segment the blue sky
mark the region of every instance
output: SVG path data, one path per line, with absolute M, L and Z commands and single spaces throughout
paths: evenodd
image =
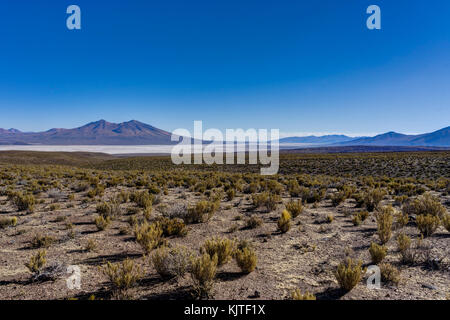
M 0 127 L 31 131 L 46 130 L 53 127 L 76 127 L 102 118 L 115 123 L 135 119 L 169 131 L 178 128 L 192 128 L 194 120 L 203 120 L 204 128 L 279 128 L 285 135 L 315 133 L 344 133 L 354 135 L 373 134 L 392 130 L 407 133 L 429 132 L 450 125 L 450 2 L 446 0 L 344 0 L 290 1 L 202 0 L 128 1 L 84 0 L 3 0 L 0 4 Z M 82 13 L 82 30 L 70 31 L 66 28 L 66 7 L 72 4 L 80 5 Z M 379 5 L 382 13 L 382 30 L 369 31 L 366 27 L 366 8 L 373 3 Z

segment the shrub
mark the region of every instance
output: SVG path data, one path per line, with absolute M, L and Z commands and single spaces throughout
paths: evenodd
M 364 194 L 363 198 L 363 202 L 367 210 L 371 212 L 375 210 L 386 194 L 387 193 L 383 190 L 379 189 L 372 189 Z
M 263 221 L 262 219 L 254 215 L 251 216 L 251 217 L 246 220 L 246 224 L 247 228 L 252 229 L 254 229 L 262 225 Z
M 97 244 L 95 240 L 91 239 L 89 239 L 84 248 L 85 251 L 91 252 L 96 250 L 97 246 Z
M 201 254 L 206 253 L 210 255 L 210 257 L 217 256 L 217 266 L 221 266 L 228 262 L 231 258 L 233 254 L 235 247 L 235 242 L 226 238 L 213 238 L 205 241 L 204 245 L 200 249 Z
M 288 211 L 287 210 L 283 210 L 283 211 L 280 218 L 279 218 L 277 223 L 278 227 L 278 228 L 282 233 L 286 233 L 290 229 L 291 225 L 291 217 Z
M 0 221 L 0 229 L 2 229 L 6 228 L 10 226 L 16 226 L 17 224 L 17 217 L 14 217 L 10 218 L 1 218 Z
M 360 217 L 359 213 L 358 213 L 354 215 L 352 219 L 352 224 L 353 222 L 354 226 L 359 226 L 362 222 L 361 215 Z
M 152 264 L 160 276 L 164 278 L 182 277 L 188 271 L 190 264 L 191 259 L 191 255 L 189 251 L 184 247 L 169 249 L 166 247 L 162 247 L 155 250 L 151 258 Z
M 219 207 L 220 203 L 219 202 L 215 202 L 204 200 L 197 202 L 195 206 L 188 208 L 187 213 L 185 220 L 186 223 L 200 223 L 209 221 Z
M 381 280 L 384 282 L 388 283 L 392 283 L 396 285 L 400 282 L 400 271 L 392 265 L 388 263 L 383 263 L 379 265 L 379 266 L 381 274 Z
M 436 231 L 440 224 L 440 220 L 438 216 L 436 216 L 429 214 L 425 214 L 427 215 L 421 215 L 417 216 L 416 221 L 417 227 L 423 236 L 426 237 L 430 236 Z
M 418 215 L 423 215 L 427 214 L 439 217 L 440 218 L 446 214 L 446 209 L 440 202 L 437 198 L 428 193 L 420 196 L 412 201 L 407 202 L 402 209 L 403 213 L 409 215 L 413 214 Z
M 354 262 L 350 257 L 345 262 L 341 262 L 338 266 L 336 273 L 335 271 L 335 276 L 341 288 L 347 291 L 351 291 L 358 283 L 361 279 L 363 272 L 362 266 L 362 262 L 360 260 L 358 263 Z
M 450 232 L 450 214 L 447 214 L 443 216 L 442 220 L 442 224 L 446 230 Z
M 18 209 L 20 211 L 34 212 L 35 201 L 35 197 L 33 195 L 29 194 L 23 195 L 25 194 L 18 193 L 14 195 L 13 196 L 13 200 L 12 198 L 13 203 Z
M 108 215 L 106 218 L 101 215 L 100 215 L 96 217 L 94 221 L 96 226 L 99 231 L 103 231 L 104 230 L 109 226 L 111 222 L 111 219 Z
M 37 234 L 32 238 L 31 242 L 31 246 L 34 248 L 47 248 L 56 240 L 52 237 L 48 236 L 43 236 L 39 234 Z
M 140 267 L 131 260 L 127 258 L 121 263 L 115 263 L 115 264 L 108 262 L 102 269 L 103 274 L 108 277 L 113 289 L 113 293 L 120 299 L 127 297 L 127 292 L 130 288 L 134 286 L 141 277 L 141 272 Z
M 152 206 L 153 202 L 153 198 L 147 191 L 137 192 L 139 191 L 135 192 L 130 195 L 130 199 L 131 201 L 136 203 L 137 205 L 138 206 L 145 209 Z
M 331 201 L 333 206 L 336 207 L 346 200 L 347 199 L 347 195 L 342 191 L 341 191 L 334 193 L 331 197 Z
M 308 290 L 305 294 L 301 294 L 303 293 L 298 289 L 295 289 L 291 294 L 292 300 L 316 300 L 316 298 L 314 294 L 308 292 Z
M 255 253 L 253 249 L 247 247 L 240 250 L 236 250 L 235 257 L 237 264 L 241 270 L 242 272 L 247 274 L 253 272 L 256 267 L 257 262 L 257 258 Z
M 379 237 L 382 244 L 384 244 L 388 242 L 391 237 L 392 233 L 392 229 L 393 217 L 394 210 L 392 206 L 387 206 L 380 208 L 376 215 L 377 225 L 378 229 L 377 233 Z
M 97 214 L 98 213 L 105 218 L 109 217 L 113 218 L 119 215 L 120 213 L 120 207 L 119 202 L 113 201 L 112 200 L 108 203 L 109 202 L 103 202 L 97 205 L 96 210 Z
M 227 194 L 227 198 L 230 202 L 231 201 L 234 199 L 235 195 L 235 190 L 231 188 L 229 189 L 228 189 L 226 193 Z
M 381 246 L 373 242 L 372 242 L 370 247 L 369 250 L 370 255 L 373 263 L 376 264 L 380 263 L 385 257 L 387 253 L 387 249 L 385 246 Z
M 268 211 L 270 212 L 276 209 L 277 203 L 281 201 L 281 197 L 277 194 L 271 194 L 267 192 L 264 192 L 260 194 L 252 194 L 252 202 L 254 207 L 257 208 L 264 206 L 265 206 Z
M 334 220 L 334 216 L 332 214 L 328 214 L 326 217 L 326 218 L 325 222 L 328 223 L 332 223 Z
M 411 248 L 411 238 L 405 234 L 404 233 L 400 233 L 397 237 L 397 247 L 400 252 L 403 252 Z
M 31 273 L 36 274 L 40 272 L 40 271 L 46 263 L 46 250 L 39 250 L 36 255 L 35 255 L 31 257 L 29 262 L 25 264 L 25 265 Z
M 216 273 L 218 261 L 217 255 L 211 256 L 205 253 L 201 257 L 193 258 L 191 262 L 191 268 L 190 272 L 193 283 L 193 287 L 196 294 L 199 298 L 205 297 L 209 297 L 211 293 L 214 284 L 214 280 Z
M 362 221 L 364 221 L 368 218 L 369 214 L 369 212 L 367 211 L 360 211 L 358 214 L 360 217 Z
M 407 225 L 409 221 L 409 217 L 408 215 L 403 213 L 399 211 L 397 213 L 396 211 L 395 218 L 396 219 L 395 222 L 396 228 L 401 228 Z
M 171 219 L 167 218 L 163 218 L 158 221 L 160 224 L 163 231 L 164 236 L 172 236 L 183 237 L 187 235 L 188 231 L 188 230 L 185 224 L 182 219 L 176 218 Z
M 150 253 L 154 249 L 159 247 L 165 245 L 166 241 L 163 238 L 163 231 L 161 227 L 158 223 L 154 223 L 150 224 L 145 221 L 141 224 L 135 226 L 134 233 L 136 241 L 142 248 L 146 254 Z
M 303 206 L 301 201 L 299 200 L 295 201 L 291 201 L 286 204 L 286 210 L 290 213 L 293 218 L 295 218 L 301 214 L 303 210 Z

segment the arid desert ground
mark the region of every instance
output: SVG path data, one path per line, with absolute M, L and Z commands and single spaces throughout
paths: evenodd
M 450 152 L 353 153 L 345 154 L 282 154 L 279 175 L 261 177 L 258 166 L 242 165 L 219 166 L 195 165 L 174 166 L 168 157 L 147 157 L 117 158 L 102 154 L 80 153 L 0 152 L 0 299 L 339 299 L 450 299 Z M 381 288 L 367 288 L 368 269 L 377 264 L 381 273 Z

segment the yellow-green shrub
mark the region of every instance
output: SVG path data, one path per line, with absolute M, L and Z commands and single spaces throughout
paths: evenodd
M 235 242 L 229 239 L 225 238 L 220 238 L 216 237 L 218 238 L 214 238 L 206 240 L 200 250 L 201 254 L 206 253 L 210 255 L 210 257 L 217 256 L 217 266 L 221 266 L 228 262 L 231 258 L 233 254 L 235 247 Z
M 164 245 L 166 242 L 163 236 L 163 231 L 161 227 L 158 223 L 154 223 L 150 224 L 146 221 L 141 224 L 135 226 L 134 230 L 134 234 L 136 241 L 142 248 L 146 254 L 150 253 L 154 249 Z
M 369 250 L 370 255 L 373 263 L 376 264 L 380 263 L 385 257 L 387 254 L 387 249 L 385 246 L 381 246 L 373 242 L 372 242 L 370 247 Z
M 278 228 L 282 233 L 286 233 L 290 229 L 291 225 L 291 217 L 290 213 L 286 210 L 283 210 L 283 211 L 280 218 L 279 218 L 277 223 L 278 227 Z
M 196 294 L 199 298 L 206 297 L 210 296 L 214 283 L 214 280 L 216 273 L 218 261 L 217 254 L 212 257 L 206 253 L 199 257 L 192 258 L 190 272 L 193 283 L 193 287 Z
M 393 215 L 395 211 L 393 207 L 391 206 L 385 206 L 381 208 L 380 207 L 376 215 L 377 225 L 378 228 L 377 233 L 379 237 L 382 244 L 384 244 L 388 242 L 391 237 L 392 233 L 392 231 Z
M 341 262 L 338 266 L 336 273 L 335 271 L 335 276 L 341 288 L 347 291 L 351 291 L 358 283 L 361 279 L 363 272 L 362 266 L 362 262 L 360 260 L 358 263 L 354 262 L 350 257 L 345 262 Z
M 127 258 L 121 263 L 112 263 L 108 262 L 102 269 L 103 274 L 108 277 L 108 278 L 111 283 L 114 294 L 116 294 L 118 298 L 126 298 L 126 292 L 137 283 L 141 277 L 141 270 L 139 266 L 134 263 L 134 261 Z
M 290 213 L 293 218 L 295 218 L 302 213 L 303 209 L 303 206 L 301 201 L 299 200 L 295 201 L 291 201 L 286 204 L 286 210 Z
M 436 231 L 440 224 L 440 220 L 438 216 L 436 216 L 429 214 L 425 214 L 427 215 L 421 215 L 417 216 L 416 221 L 417 227 L 423 236 L 426 237 L 430 236 Z
M 240 250 L 236 250 L 235 257 L 237 264 L 243 273 L 251 273 L 256 268 L 257 260 L 256 254 L 253 249 L 247 247 Z
M 304 294 L 299 290 L 301 289 L 295 289 L 291 294 L 292 300 L 316 300 L 316 298 L 314 294 L 308 292 L 308 291 Z
M 31 257 L 29 262 L 25 264 L 29 271 L 33 273 L 39 273 L 39 272 L 46 263 L 46 250 L 39 250 L 36 254 Z

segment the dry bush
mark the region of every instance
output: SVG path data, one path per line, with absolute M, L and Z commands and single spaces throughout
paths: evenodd
M 231 188 L 226 191 L 228 201 L 232 201 L 234 199 L 236 191 L 234 190 L 236 189 Z
M 272 194 L 268 192 L 264 192 L 260 194 L 252 194 L 252 202 L 254 207 L 257 208 L 264 206 L 265 206 L 268 212 L 270 212 L 276 209 L 277 204 L 281 201 L 281 197 L 277 194 Z
M 447 214 L 443 216 L 442 220 L 442 224 L 446 230 L 450 232 L 450 214 Z
M 235 242 L 229 239 L 225 238 L 220 238 L 216 237 L 218 238 L 214 238 L 206 240 L 203 245 L 200 249 L 200 251 L 203 255 L 205 253 L 212 257 L 215 255 L 217 256 L 217 266 L 221 266 L 228 262 L 231 258 L 234 252 L 236 244 Z
M 373 242 L 372 242 L 370 247 L 369 250 L 370 255 L 373 263 L 376 264 L 380 263 L 385 257 L 387 254 L 387 249 L 385 246 L 381 246 Z
M 261 226 L 263 224 L 263 220 L 255 215 L 252 215 L 251 217 L 246 220 L 246 227 L 249 229 L 254 229 Z
M 190 272 L 193 283 L 194 292 L 198 298 L 209 297 L 211 294 L 212 289 L 214 284 L 214 280 L 216 273 L 218 261 L 217 254 L 212 257 L 206 253 L 201 256 L 192 259 Z
M 303 206 L 301 201 L 299 200 L 295 201 L 291 201 L 286 204 L 286 210 L 290 213 L 293 218 L 295 218 L 301 214 L 303 210 Z
M 283 211 L 280 218 L 278 220 L 277 225 L 280 232 L 285 233 L 290 230 L 291 224 L 291 217 L 290 213 L 286 210 L 283 210 Z
M 96 241 L 92 239 L 89 239 L 84 247 L 84 250 L 88 252 L 90 252 L 95 251 L 98 246 Z
M 101 268 L 104 275 L 107 276 L 112 286 L 113 293 L 116 297 L 120 299 L 124 299 L 128 298 L 127 291 L 131 288 L 138 282 L 141 277 L 141 271 L 140 266 L 136 265 L 134 261 L 127 258 L 121 263 L 114 263 L 107 262 L 107 264 Z
M 182 247 L 172 248 L 162 247 L 155 250 L 152 255 L 151 260 L 152 264 L 159 275 L 164 278 L 183 277 L 190 267 L 192 255 L 186 248 Z
M 220 202 L 216 201 L 215 202 L 204 200 L 200 200 L 202 201 L 197 202 L 195 206 L 188 208 L 187 213 L 185 217 L 185 223 L 201 223 L 209 221 L 220 206 Z
M 413 200 L 408 202 L 403 206 L 402 210 L 404 214 L 410 215 L 414 214 L 415 215 L 432 215 L 441 218 L 447 213 L 446 208 L 440 203 L 439 199 L 435 197 L 428 193 L 427 193 Z
M 36 234 L 32 239 L 30 243 L 32 248 L 46 248 L 50 247 L 51 244 L 54 243 L 55 239 L 52 237 L 39 234 Z
M 160 225 L 163 231 L 164 236 L 170 237 L 171 236 L 183 237 L 187 235 L 188 231 L 188 229 L 182 219 L 176 218 L 171 219 L 163 217 L 157 221 Z
M 364 194 L 363 198 L 363 202 L 366 208 L 369 212 L 373 211 L 377 208 L 379 204 L 383 199 L 386 194 L 385 190 L 379 189 L 372 189 Z
M 382 244 L 384 244 L 388 242 L 391 237 L 392 233 L 393 216 L 395 212 L 394 208 L 391 206 L 385 206 L 380 208 L 379 208 L 376 214 L 377 226 L 377 233 L 379 237 Z
M 235 254 L 235 258 L 238 265 L 242 272 L 247 274 L 252 272 L 255 270 L 257 263 L 257 259 L 256 254 L 252 248 L 246 247 L 240 250 L 236 250 Z
M 13 227 L 17 225 L 17 217 L 13 217 L 11 218 L 1 218 L 0 221 L 0 229 L 3 229 L 11 226 Z
M 166 240 L 163 237 L 163 231 L 161 227 L 158 223 L 154 223 L 150 224 L 145 220 L 141 225 L 135 225 L 134 232 L 135 240 L 142 248 L 146 254 L 150 253 L 154 249 L 162 246 L 166 244 Z
M 136 203 L 138 207 L 145 209 L 151 207 L 152 207 L 153 201 L 153 197 L 146 191 L 140 191 L 142 192 L 136 191 L 130 195 L 130 199 L 131 201 Z
M 362 262 L 360 260 L 358 263 L 354 262 L 351 258 L 347 258 L 346 261 L 340 263 L 335 274 L 336 279 L 339 283 L 340 287 L 346 291 L 350 291 L 358 284 L 361 279 L 363 272 L 362 266 Z
M 422 215 L 424 214 L 417 216 L 416 221 L 417 227 L 422 235 L 426 237 L 430 236 L 436 231 L 440 224 L 440 220 L 438 216 L 436 216 L 429 214 Z
M 397 237 L 397 245 L 398 251 L 403 252 L 407 250 L 411 247 L 411 238 L 405 234 L 404 233 L 400 233 Z
M 99 231 L 103 231 L 104 230 L 109 226 L 111 222 L 111 218 L 108 216 L 105 218 L 104 216 L 100 215 L 96 217 L 94 221 L 96 226 Z
M 403 213 L 399 211 L 398 210 L 395 214 L 395 223 L 396 229 L 400 229 L 407 225 L 409 221 L 409 217 L 408 215 Z
M 316 298 L 314 294 L 308 292 L 308 291 L 304 294 L 299 290 L 301 289 L 295 289 L 291 294 L 292 301 L 293 300 L 316 300 Z
M 97 205 L 96 208 L 96 212 L 98 213 L 105 218 L 109 217 L 113 219 L 114 218 L 121 214 L 120 206 L 120 202 L 114 201 L 115 200 L 111 200 L 108 202 L 103 202 Z
M 388 283 L 392 283 L 396 285 L 400 282 L 400 271 L 392 265 L 388 263 L 383 263 L 379 265 L 379 266 L 381 274 L 381 280 L 384 282 Z
M 25 264 L 29 271 L 34 274 L 38 274 L 43 267 L 46 263 L 47 262 L 46 257 L 47 253 L 45 249 L 43 250 L 39 250 L 36 254 L 31 257 L 29 262 Z
M 27 194 L 17 193 L 12 196 L 12 200 L 13 204 L 17 207 L 19 211 L 25 211 L 30 212 L 30 213 L 34 211 L 35 202 L 36 204 L 35 197 L 31 194 Z

